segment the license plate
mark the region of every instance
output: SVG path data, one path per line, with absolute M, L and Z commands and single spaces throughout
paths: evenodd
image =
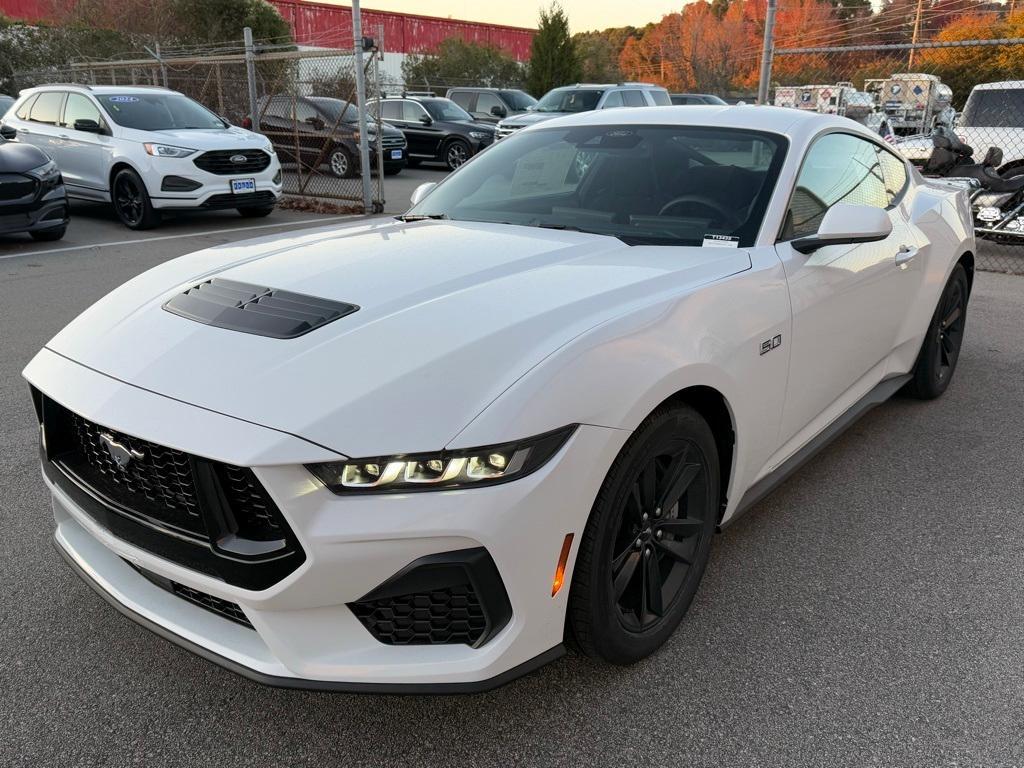
M 251 178 L 247 179 L 235 179 L 230 181 L 232 193 L 238 194 L 251 193 L 256 191 L 255 180 Z
M 399 160 L 402 159 L 403 154 L 403 150 L 399 149 L 394 149 L 396 150 L 391 150 L 390 155 L 391 159 Z

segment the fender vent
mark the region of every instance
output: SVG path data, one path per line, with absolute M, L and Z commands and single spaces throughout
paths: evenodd
M 296 338 L 358 310 L 359 306 L 214 277 L 174 296 L 163 305 L 164 310 L 201 323 L 240 332 L 282 339 Z

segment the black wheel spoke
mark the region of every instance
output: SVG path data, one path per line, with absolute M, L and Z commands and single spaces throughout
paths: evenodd
M 668 487 L 659 504 L 659 508 L 667 513 L 679 500 L 699 474 L 701 470 L 701 465 L 696 463 L 686 463 L 685 451 L 671 464 L 668 476 L 670 478 Z
M 643 511 L 652 511 L 656 502 L 656 483 L 655 466 L 651 462 L 641 473 L 639 479 L 640 496 L 642 504 Z
M 700 533 L 704 525 L 704 521 L 698 518 L 688 517 L 686 518 L 674 518 L 661 521 L 656 525 L 656 530 L 671 534 L 678 537 L 689 537 L 694 535 Z
M 943 329 L 947 329 L 961 317 L 961 308 L 959 300 L 954 307 L 950 310 L 945 318 L 942 322 L 941 326 Z
M 635 549 L 627 553 L 617 573 L 613 571 L 613 591 L 616 601 L 620 600 L 634 577 L 641 558 L 641 552 Z
M 651 551 L 645 552 L 643 571 L 643 597 L 642 602 L 644 614 L 651 614 L 657 617 L 661 616 L 663 612 L 662 595 L 663 582 L 657 557 L 655 557 Z

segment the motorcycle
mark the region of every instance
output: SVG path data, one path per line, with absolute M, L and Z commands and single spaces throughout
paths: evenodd
M 933 149 L 922 170 L 924 176 L 942 178 L 962 182 L 970 191 L 970 199 L 975 219 L 975 232 L 980 238 L 1007 243 L 1024 244 L 1024 173 L 1010 172 L 1015 175 L 1001 176 L 997 170 L 1003 159 L 1003 151 L 997 147 L 990 147 L 980 163 L 973 161 L 974 149 L 962 141 L 946 126 L 938 124 L 932 135 Z

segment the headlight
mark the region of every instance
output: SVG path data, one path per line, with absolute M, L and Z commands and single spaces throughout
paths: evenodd
M 57 165 L 54 161 L 50 161 L 34 169 L 28 171 L 28 174 L 44 182 L 53 181 L 60 177 L 60 171 Z
M 468 133 L 470 137 L 476 140 L 482 140 L 488 138 L 492 138 L 494 134 L 485 132 L 472 131 Z
M 491 485 L 523 477 L 543 466 L 562 446 L 575 430 L 575 424 L 528 439 L 473 449 L 435 452 L 431 454 L 397 455 L 306 465 L 308 470 L 337 495 L 443 490 Z
M 150 143 L 144 143 L 143 145 L 148 155 L 169 158 L 183 158 L 195 153 L 195 150 L 173 146 Z

